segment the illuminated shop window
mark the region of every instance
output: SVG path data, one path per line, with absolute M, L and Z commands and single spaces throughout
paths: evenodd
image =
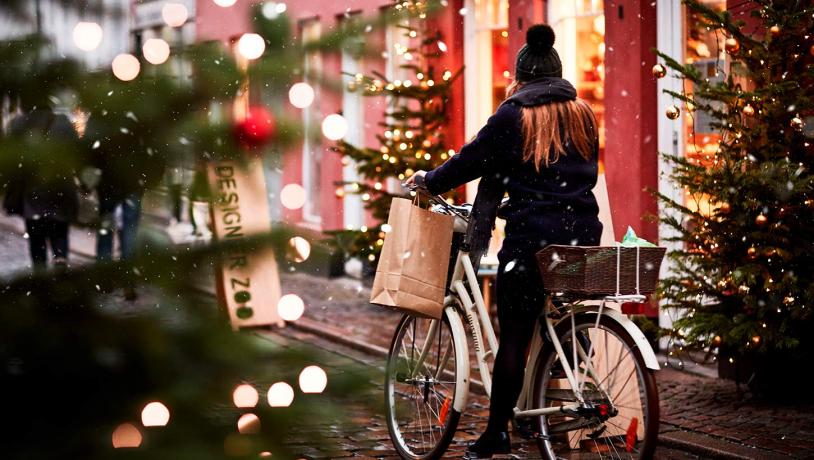
M 579 97 L 589 103 L 596 115 L 599 124 L 600 142 L 600 161 L 603 156 L 605 145 L 605 118 L 604 91 L 605 69 L 605 19 L 602 0 L 576 0 L 572 1 L 549 1 L 549 22 L 556 32 L 557 38 L 555 47 L 561 57 L 563 68 L 563 77 L 575 85 Z
M 725 58 L 724 41 L 726 37 L 718 32 L 708 30 L 697 14 L 685 8 L 684 32 L 685 36 L 685 63 L 695 67 L 713 83 L 724 80 Z M 694 110 L 692 106 L 685 105 L 682 111 L 684 118 L 684 126 L 686 143 L 684 147 L 685 155 L 692 162 L 709 166 L 714 164 L 721 134 L 711 124 L 714 120 L 708 113 Z M 688 207 L 706 214 L 711 213 L 710 205 L 706 196 L 688 196 L 685 201 Z M 725 0 L 714 0 L 704 2 L 707 7 L 717 11 L 723 11 L 726 6 Z M 690 96 L 694 91 L 692 82 L 685 80 L 684 92 Z

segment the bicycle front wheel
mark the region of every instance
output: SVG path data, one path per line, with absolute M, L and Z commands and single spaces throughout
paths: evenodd
M 596 315 L 583 313 L 575 316 L 573 322 L 568 317 L 560 322 L 555 329 L 565 355 L 565 363 L 548 342 L 538 361 L 538 371 L 535 377 L 534 396 L 535 407 L 540 408 L 574 405 L 578 400 L 565 374 L 564 365 L 572 369 L 581 388 L 584 404 L 578 411 L 567 411 L 539 417 L 540 437 L 537 442 L 544 459 L 651 459 L 656 446 L 659 420 L 659 405 L 657 388 L 653 371 L 646 367 L 641 351 L 634 340 L 620 323 L 603 315 L 596 324 Z
M 391 345 L 386 368 L 385 395 L 386 416 L 390 437 L 400 456 L 407 459 L 436 459 L 441 457 L 453 438 L 461 414 L 453 408 L 453 403 L 457 391 L 466 391 L 456 385 L 456 378 L 459 372 L 456 356 L 456 347 L 449 321 L 445 314 L 442 320 L 433 320 L 405 315 L 398 326 Z

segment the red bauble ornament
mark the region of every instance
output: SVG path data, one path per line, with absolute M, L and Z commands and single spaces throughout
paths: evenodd
M 262 146 L 270 141 L 276 132 L 276 123 L 272 114 L 264 106 L 252 106 L 248 110 L 244 119 L 239 121 L 235 125 L 235 135 L 239 143 L 248 148 L 256 148 Z

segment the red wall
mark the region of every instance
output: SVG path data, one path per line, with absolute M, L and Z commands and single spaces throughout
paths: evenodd
M 643 220 L 647 214 L 657 215 L 657 203 L 647 189 L 657 190 L 658 184 L 657 128 L 657 86 L 650 70 L 657 60 L 650 49 L 656 47 L 656 9 L 652 0 L 606 0 L 604 6 L 606 22 L 606 50 L 605 61 L 606 69 L 605 92 L 606 128 L 605 170 L 616 238 L 620 239 L 628 225 L 634 228 L 638 235 L 651 241 L 658 241 L 658 228 L 656 223 Z

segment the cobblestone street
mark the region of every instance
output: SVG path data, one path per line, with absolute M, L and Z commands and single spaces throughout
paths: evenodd
M 791 407 L 751 400 L 738 393 L 733 382 L 702 377 L 673 369 L 665 369 L 657 373 L 660 393 L 662 424 L 657 458 L 674 459 L 703 458 L 813 458 L 814 452 L 814 407 L 807 405 Z M 328 280 L 305 274 L 284 274 L 282 281 L 283 293 L 297 293 L 306 303 L 305 315 L 300 321 L 286 328 L 272 331 L 255 331 L 280 346 L 323 350 L 324 366 L 331 375 L 330 369 L 356 363 L 383 370 L 384 358 L 380 351 L 386 350 L 400 313 L 367 304 L 368 289 L 359 281 L 344 278 Z M 371 409 L 369 401 L 381 401 L 383 392 L 380 378 L 375 378 L 358 394 L 336 402 L 346 408 L 345 419 L 326 419 L 304 423 L 299 432 L 317 433 L 324 443 L 314 447 L 295 437 L 288 441 L 306 458 L 395 458 L 380 407 L 376 404 Z M 447 458 L 459 458 L 468 442 L 476 438 L 484 425 L 489 403 L 484 396 L 473 391 L 468 411 L 462 419 Z M 6 279 L 28 269 L 27 243 L 20 235 L 0 227 L 0 278 Z M 127 304 L 118 293 L 102 296 L 105 306 L 132 311 L 152 306 L 157 294 L 143 289 L 136 305 Z M 514 438 L 514 458 L 539 458 L 535 444 Z M 73 263 L 87 263 L 87 258 L 72 255 Z M 338 335 L 345 337 L 340 343 L 333 339 Z

